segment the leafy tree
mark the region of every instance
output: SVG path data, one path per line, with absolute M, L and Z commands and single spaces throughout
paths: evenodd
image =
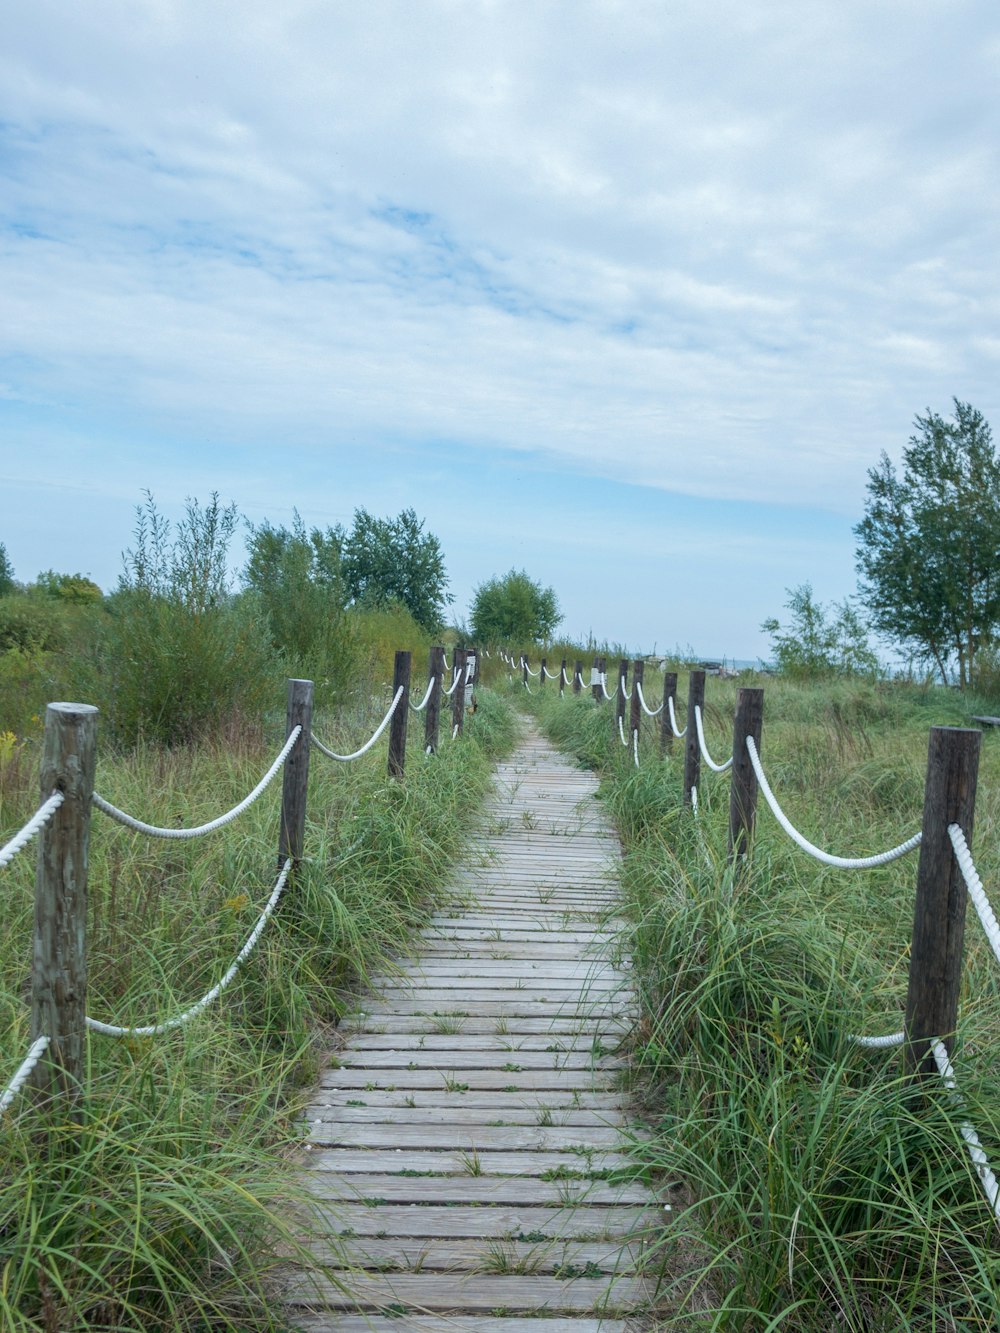
M 947 421 L 931 411 L 915 418 L 916 431 L 904 452 L 901 476 L 884 452 L 877 467 L 869 469 L 865 518 L 853 529 L 858 539 L 857 568 L 862 577 L 861 594 L 876 629 L 935 662 L 946 682 L 948 660 L 957 659 L 960 683 L 964 688 L 974 676 L 976 655 L 980 646 L 989 644 L 1000 619 L 1000 468 L 988 423 L 976 409 L 956 399 L 954 421 Z
M 103 595 L 99 586 L 87 577 L 79 573 L 69 574 L 59 574 L 52 570 L 40 572 L 30 591 L 49 597 L 60 602 L 81 605 L 93 605 L 102 601 Z
M 792 614 L 791 623 L 784 629 L 775 618 L 767 619 L 761 626 L 762 631 L 771 634 L 775 664 L 782 673 L 801 679 L 834 674 L 875 675 L 879 668 L 877 657 L 869 645 L 866 627 L 856 608 L 846 599 L 832 608 L 832 613 L 814 600 L 811 584 L 805 583 L 793 589 L 786 589 L 788 596 L 785 606 Z
M 470 623 L 473 634 L 478 641 L 489 643 L 510 643 L 547 642 L 562 619 L 556 595 L 551 587 L 545 588 L 531 579 L 525 571 L 512 569 L 504 576 L 491 578 L 474 589 L 472 605 L 470 611 Z
M 14 569 L 8 557 L 5 545 L 0 542 L 0 597 L 7 596 L 15 590 Z
M 377 519 L 364 509 L 355 510 L 352 530 L 342 538 L 341 569 L 348 598 L 361 605 L 383 607 L 396 602 L 406 607 L 420 626 L 433 634 L 442 626 L 444 609 L 454 599 L 446 591 L 448 583 L 439 538 L 424 530 L 424 524 L 411 508 L 402 511 L 395 519 Z
M 296 510 L 291 528 L 275 527 L 268 522 L 249 527 L 249 560 L 243 575 L 244 585 L 258 598 L 268 618 L 272 639 L 293 672 L 307 673 L 321 685 L 327 676 L 342 676 L 349 667 L 352 659 L 344 615 L 345 591 L 341 569 L 340 534 L 335 528 L 307 530 Z

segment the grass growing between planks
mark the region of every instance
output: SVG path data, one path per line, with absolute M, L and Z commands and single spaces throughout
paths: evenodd
M 683 742 L 664 760 L 647 734 L 638 771 L 613 731 L 613 707 L 553 694 L 530 699 L 550 737 L 602 773 L 602 792 L 624 839 L 623 882 L 629 925 L 620 943 L 633 959 L 642 1015 L 632 1055 L 638 1084 L 647 1102 L 655 1134 L 639 1151 L 666 1182 L 676 1184 L 674 1212 L 651 1248 L 650 1267 L 664 1302 L 664 1327 L 690 1329 L 907 1330 L 996 1329 L 1000 1283 L 998 1229 L 969 1161 L 959 1126 L 966 1117 L 976 1126 L 992 1164 L 1000 1167 L 1000 1092 L 995 1071 L 1000 1035 L 1000 974 L 970 906 L 960 1029 L 955 1062 L 966 1108 L 959 1112 L 937 1086 L 921 1102 L 899 1076 L 899 1053 L 860 1050 L 848 1035 L 889 1033 L 902 1027 L 916 868 L 915 857 L 872 871 L 833 870 L 810 860 L 787 839 L 761 801 L 753 859 L 744 878 L 735 879 L 727 864 L 728 778 L 702 769 L 698 818 L 682 805 Z M 844 855 L 867 854 L 895 845 L 920 827 L 928 727 L 964 724 L 984 703 L 944 691 L 836 682 L 810 688 L 767 679 L 761 752 L 766 773 L 793 823 L 818 845 Z M 988 890 L 1000 884 L 1000 737 L 983 741 L 974 853 Z M 708 747 L 718 761 L 728 756 L 736 685 L 710 679 L 705 714 Z M 646 700 L 661 698 L 655 677 Z
M 441 898 L 448 872 L 488 786 L 494 760 L 514 743 L 514 716 L 504 701 L 484 691 L 460 742 L 443 738 L 439 756 L 422 754 L 422 717 L 413 715 L 406 778 L 398 784 L 385 777 L 385 743 L 356 763 L 341 765 L 312 754 L 304 862 L 238 978 L 213 1007 L 184 1028 L 158 1037 L 119 1040 L 90 1035 L 87 1087 L 76 1120 L 41 1113 L 23 1093 L 0 1122 L 0 1327 L 13 1330 L 283 1329 L 275 1276 L 281 1260 L 295 1251 L 290 1154 L 302 1136 L 298 1113 L 325 1052 L 329 1029 L 367 974 L 405 951 L 412 932 Z M 270 891 L 278 841 L 280 778 L 236 823 L 194 842 L 147 841 L 95 814 L 91 836 L 88 1013 L 122 1025 L 145 1025 L 175 1015 L 217 982 L 244 943 Z M 187 826 L 203 822 L 233 805 L 253 786 L 281 744 L 278 721 L 262 735 L 167 752 L 151 746 L 123 756 L 100 753 L 96 788 L 112 802 L 155 824 Z M 6 929 L 0 942 L 0 1019 L 7 1032 L 2 1078 L 9 1078 L 28 1044 L 34 856 L 22 854 L 3 873 Z M 0 827 L 15 830 L 37 805 L 37 755 L 17 745 L 0 754 Z M 314 722 L 318 736 L 344 750 L 367 738 L 382 710 L 381 702 L 368 713 Z

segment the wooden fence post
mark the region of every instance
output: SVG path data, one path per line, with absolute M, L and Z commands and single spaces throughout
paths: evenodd
M 751 764 L 746 742 L 748 737 L 752 737 L 759 754 L 761 742 L 764 691 L 760 688 L 739 688 L 734 720 L 730 794 L 730 809 L 728 847 L 730 863 L 735 863 L 749 854 L 753 840 L 758 790 L 756 774 Z
M 613 736 L 619 740 L 618 730 L 620 721 L 624 724 L 624 719 L 626 708 L 625 687 L 628 673 L 628 659 L 620 659 L 618 665 L 618 678 L 616 682 L 615 703 L 615 711 L 613 723 Z
M 567 666 L 567 659 L 562 657 L 560 669 L 559 688 L 560 696 L 564 695 L 566 684 L 568 683 Z
M 51 703 L 47 706 L 39 788 L 44 801 L 56 790 L 64 791 L 64 801 L 38 835 L 33 952 L 31 1033 L 33 1041 L 46 1034 L 51 1040 L 45 1056 L 36 1066 L 29 1082 L 44 1101 L 60 1095 L 68 1099 L 70 1120 L 77 1114 L 83 1087 L 85 1052 L 87 884 L 91 806 L 96 758 L 97 708 L 77 703 Z
M 279 834 L 278 865 L 279 871 L 289 857 L 297 865 L 303 854 L 310 753 L 311 720 L 313 703 L 313 681 L 303 679 L 289 679 L 287 687 L 286 726 L 286 740 L 295 726 L 300 725 L 302 729 L 299 739 L 287 757 L 283 768 L 282 801 Z
M 640 732 L 642 713 L 640 695 L 640 690 L 644 677 L 644 661 L 637 659 L 632 663 L 633 683 L 633 691 L 630 703 L 630 740 L 632 735 Z
M 477 647 L 473 647 L 472 652 L 474 667 L 473 675 L 471 683 L 474 690 L 477 688 L 480 682 L 482 650 Z
M 600 701 L 602 696 L 600 682 L 599 678 L 601 673 L 603 659 L 599 656 L 595 656 L 593 662 L 593 671 L 598 678 L 597 683 L 593 684 L 591 688 L 592 696 L 595 701 Z
M 700 776 L 701 758 L 695 716 L 696 706 L 704 713 L 705 671 L 699 669 L 689 672 L 687 719 L 683 800 L 685 804 L 692 804 L 692 789 L 697 787 Z
M 583 686 L 582 677 L 583 663 L 580 659 L 575 662 L 575 670 L 573 682 L 573 693 L 578 695 L 582 692 Z
M 439 740 L 439 722 L 442 694 L 442 683 L 445 669 L 444 664 L 445 653 L 443 646 L 432 646 L 429 653 L 429 675 L 434 681 L 426 708 L 425 721 L 425 750 L 429 749 L 432 754 L 437 752 Z
M 671 699 L 676 701 L 677 673 L 669 672 L 664 674 L 663 703 L 660 724 L 660 745 L 661 753 L 672 751 L 674 738 L 670 717 L 669 703 Z
M 405 754 L 409 707 L 409 688 L 411 665 L 411 652 L 400 650 L 395 653 L 392 692 L 393 699 L 400 687 L 404 690 L 390 722 L 388 756 L 388 772 L 391 777 L 402 778 L 405 767 Z
M 924 805 L 904 1028 L 908 1042 L 904 1048 L 904 1070 L 917 1076 L 938 1075 L 930 1044 L 940 1038 L 950 1052 L 957 1022 L 967 891 L 947 829 L 954 822 L 960 826 L 971 848 L 972 840 L 981 732 L 972 729 L 935 727 L 930 731 Z
M 542 688 L 544 686 L 546 678 L 547 660 L 546 658 L 542 658 L 540 662 L 539 683 Z
M 526 655 L 522 654 L 521 657 L 523 684 L 527 687 L 529 687 L 529 677 L 528 664 Z
M 467 664 L 467 651 L 463 648 L 456 648 L 454 654 L 454 667 L 458 674 L 457 678 L 458 682 L 452 695 L 452 718 L 453 734 L 457 736 L 462 734 L 464 722 L 465 704 L 465 680 Z

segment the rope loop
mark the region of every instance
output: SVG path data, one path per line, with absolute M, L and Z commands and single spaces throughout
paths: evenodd
M 695 705 L 695 718 L 697 733 L 701 755 L 710 768 L 717 773 L 726 772 L 732 765 L 732 757 L 721 764 L 714 761 L 709 752 L 705 741 L 701 709 L 699 705 Z
M 142 1026 L 122 1026 L 105 1023 L 87 1016 L 85 1022 L 88 1028 L 103 1035 L 117 1037 L 154 1036 L 182 1026 L 207 1008 L 230 985 L 241 965 L 253 950 L 283 892 L 293 863 L 290 858 L 285 861 L 271 894 L 250 935 L 231 966 L 218 983 L 196 1002 L 180 1014 L 163 1022 Z
M 372 737 L 361 747 L 353 753 L 344 755 L 332 751 L 311 734 L 310 739 L 311 743 L 328 758 L 341 762 L 346 762 L 359 758 L 373 746 L 388 725 L 395 711 L 404 692 L 404 686 L 399 686 L 388 710 Z
M 92 795 L 93 804 L 105 814 L 124 826 L 152 837 L 167 839 L 190 839 L 205 835 L 233 821 L 256 801 L 273 779 L 298 741 L 302 731 L 301 725 L 296 725 L 289 734 L 284 745 L 271 766 L 257 785 L 243 800 L 226 813 L 203 825 L 191 828 L 167 828 L 150 825 L 126 813 L 107 801 L 95 791 Z
M 648 707 L 644 698 L 641 681 L 636 680 L 634 688 L 638 693 L 640 704 L 645 713 L 651 717 L 657 717 L 663 710 L 663 703 L 657 709 L 653 710 Z
M 626 747 L 629 745 L 624 733 L 623 718 L 619 715 L 617 718 L 618 729 L 622 745 Z
M 451 697 L 458 685 L 462 674 L 460 669 L 456 668 L 453 671 L 453 678 L 452 685 L 447 689 L 442 688 L 443 697 Z
M 674 736 L 679 739 L 683 738 L 687 733 L 687 726 L 682 730 L 678 728 L 676 716 L 673 696 L 668 696 L 668 709 L 671 728 Z
M 436 674 L 431 674 L 425 694 L 421 702 L 415 705 L 411 701 L 408 706 L 415 712 L 420 712 L 426 707 L 432 692 L 435 682 L 437 678 Z
M 846 858 L 827 853 L 810 842 L 796 830 L 782 810 L 775 797 L 765 776 L 753 738 L 749 735 L 746 740 L 747 750 L 761 790 L 780 825 L 798 846 L 822 863 L 841 868 L 859 869 L 876 867 L 895 860 L 915 849 L 920 843 L 922 834 L 918 832 L 905 842 L 885 852 L 866 857 Z

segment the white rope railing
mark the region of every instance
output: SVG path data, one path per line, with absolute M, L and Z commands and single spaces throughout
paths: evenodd
M 673 696 L 668 696 L 668 706 L 669 718 L 673 735 L 679 739 L 683 738 L 687 732 L 687 726 L 682 730 L 678 728 L 675 710 L 674 700 Z
M 623 719 L 620 714 L 617 718 L 618 729 L 622 745 L 626 747 L 629 745 L 624 733 Z
M 895 1048 L 903 1044 L 905 1040 L 905 1031 L 900 1031 L 886 1035 L 869 1037 L 855 1034 L 850 1034 L 850 1039 L 854 1044 L 867 1049 L 886 1049 Z
M 540 674 L 540 670 L 532 670 L 525 659 L 522 657 L 521 666 L 531 677 L 538 677 Z
M 122 1026 L 106 1023 L 87 1016 L 85 1021 L 88 1028 L 103 1035 L 118 1037 L 155 1036 L 184 1025 L 212 1004 L 231 983 L 242 964 L 252 951 L 283 893 L 292 864 L 291 857 L 285 862 L 270 896 L 253 930 L 231 966 L 218 983 L 196 1002 L 179 1015 L 159 1023 L 142 1026 Z
M 432 674 L 429 680 L 425 694 L 421 702 L 415 705 L 410 701 L 409 706 L 415 712 L 420 712 L 426 707 L 432 692 L 437 676 Z
M 621 694 L 627 701 L 630 701 L 632 696 L 632 692 L 626 689 L 625 677 L 621 675 L 619 682 L 619 686 Z
M 607 680 L 606 673 L 601 672 L 599 681 L 602 695 L 606 701 L 610 701 L 613 697 L 608 693 L 607 686 Z
M 289 734 L 284 745 L 271 766 L 257 785 L 241 802 L 223 815 L 203 825 L 191 828 L 169 828 L 150 825 L 122 811 L 95 792 L 92 796 L 93 804 L 105 814 L 126 827 L 149 836 L 167 839 L 190 839 L 204 835 L 228 824 L 234 820 L 256 801 L 273 779 L 298 740 L 302 730 L 298 724 Z
M 638 693 L 639 701 L 642 708 L 647 715 L 654 718 L 663 712 L 663 703 L 655 710 L 649 708 L 644 698 L 641 681 L 636 680 L 634 688 Z
M 959 867 L 965 881 L 967 889 L 978 914 L 989 943 L 999 964 L 1000 962 L 1000 927 L 979 875 L 974 864 L 971 853 L 961 827 L 954 823 L 948 826 L 948 831 Z
M 459 668 L 453 671 L 453 679 L 452 684 L 448 689 L 444 689 L 442 684 L 442 692 L 445 697 L 451 697 L 460 682 L 462 674 Z
M 455 723 L 452 729 L 452 740 L 454 741 L 457 737 L 459 733 L 459 724 Z
M 639 736 L 638 729 L 633 729 L 632 734 L 633 752 L 635 767 L 639 769 L 638 734 Z
M 702 757 L 711 769 L 719 774 L 731 768 L 733 761 L 731 757 L 722 764 L 717 763 L 710 754 L 705 741 L 701 709 L 699 705 L 695 705 L 695 718 L 698 741 Z
M 547 668 L 543 668 L 544 670 L 544 674 L 547 679 L 554 681 L 561 678 L 561 672 L 553 674 L 548 671 Z
M 24 1059 L 0 1097 L 0 1114 L 6 1111 L 36 1066 L 50 1043 L 50 1038 L 46 1035 L 37 1037 L 31 1045 Z
M 922 834 L 918 832 L 905 842 L 885 852 L 865 857 L 849 858 L 832 855 L 815 846 L 796 830 L 782 810 L 776 799 L 764 774 L 754 740 L 748 735 L 746 742 L 748 752 L 762 792 L 780 825 L 798 846 L 816 859 L 826 864 L 841 868 L 868 868 L 886 864 L 907 854 L 919 845 Z
M 328 748 L 311 733 L 310 737 L 311 744 L 327 757 L 338 762 L 346 762 L 359 758 L 364 754 L 374 745 L 390 722 L 404 692 L 404 686 L 399 686 L 393 699 L 389 709 L 371 738 L 361 747 L 354 752 L 346 755 L 337 753 Z
M 524 687 L 529 694 L 535 693 L 530 685 L 527 680 L 522 681 Z
M 0 850 L 0 868 L 6 866 L 18 852 L 22 850 L 49 820 L 65 799 L 65 794 L 58 790 L 53 792 L 19 831 Z
M 450 668 L 447 658 L 446 652 L 442 651 L 442 659 L 445 670 L 449 670 Z
M 960 1125 L 960 1130 L 984 1192 L 996 1219 L 1000 1222 L 1000 1185 L 988 1162 L 975 1129 L 969 1121 L 963 1121 Z M 957 1090 L 954 1070 L 943 1042 L 935 1039 L 930 1046 L 940 1075 L 955 1104 L 961 1106 L 963 1101 Z

